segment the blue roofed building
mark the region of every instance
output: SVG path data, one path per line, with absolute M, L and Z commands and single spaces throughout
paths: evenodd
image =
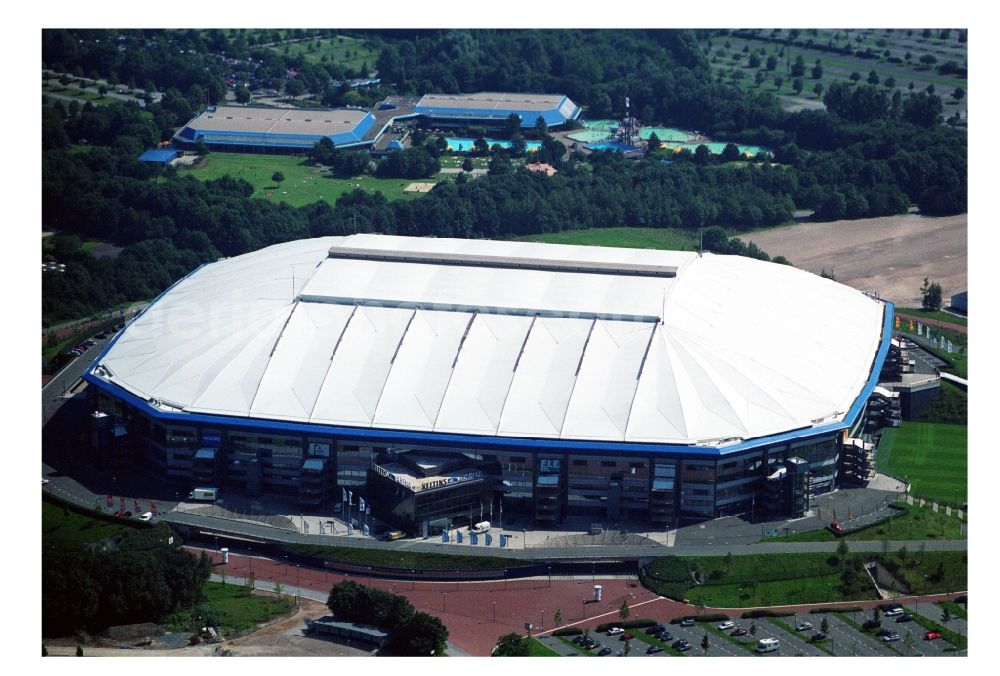
M 582 109 L 565 95 L 483 92 L 470 94 L 428 94 L 422 97 L 412 111 L 421 116 L 430 124 L 441 126 L 464 126 L 470 124 L 482 124 L 488 126 L 499 126 L 505 124 L 511 113 L 520 116 L 522 128 L 533 128 L 539 116 L 544 119 L 548 127 L 558 127 L 579 117 Z
M 180 155 L 180 151 L 167 149 L 161 149 L 159 150 L 148 150 L 141 154 L 137 159 L 142 162 L 158 164 L 162 166 L 167 166 Z
M 232 106 L 209 107 L 185 125 L 173 138 L 174 143 L 182 147 L 193 147 L 202 141 L 213 151 L 306 153 L 322 138 L 327 137 L 339 148 L 368 147 L 377 139 L 383 129 L 378 128 L 375 116 L 369 111 L 358 109 L 287 109 Z

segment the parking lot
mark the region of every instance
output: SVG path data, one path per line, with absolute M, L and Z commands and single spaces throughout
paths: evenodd
M 646 634 L 644 628 L 627 630 L 634 636 L 628 657 L 706 656 L 743 657 L 756 654 L 753 650 L 759 639 L 774 638 L 780 641 L 779 649 L 762 656 L 856 656 L 879 657 L 910 656 L 954 656 L 964 654 L 953 651 L 950 643 L 944 639 L 924 640 L 925 630 L 917 621 L 896 623 L 896 617 L 881 616 L 881 627 L 899 634 L 899 640 L 887 642 L 872 633 L 861 631 L 858 627 L 873 616 L 870 611 L 851 613 L 800 613 L 787 617 L 748 619 L 733 618 L 736 627 L 723 631 L 716 630 L 716 622 L 699 622 L 689 627 L 664 623 L 671 637 L 666 643 Z M 596 656 L 601 647 L 612 648 L 611 656 L 618 656 L 625 646 L 620 635 L 608 636 L 604 633 L 591 632 L 590 637 L 601 644 L 591 650 L 568 644 L 573 638 L 539 637 L 543 643 L 563 655 Z M 935 603 L 905 603 L 904 612 L 941 623 L 942 608 Z M 953 616 L 945 626 L 966 636 L 967 621 Z M 691 649 L 680 654 L 669 646 L 678 639 L 684 639 L 691 644 Z M 827 638 L 817 643 L 810 640 L 820 630 L 824 618 L 828 624 Z M 733 637 L 729 633 L 735 628 L 747 630 L 746 636 Z M 645 651 L 652 645 L 662 647 L 664 651 L 648 655 Z M 810 623 L 813 628 L 801 631 L 794 630 L 803 622 Z M 709 641 L 708 651 L 702 650 L 702 640 L 707 633 Z

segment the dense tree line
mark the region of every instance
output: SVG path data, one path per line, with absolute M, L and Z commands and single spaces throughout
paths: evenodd
M 91 547 L 43 547 L 42 626 L 43 636 L 62 636 L 81 630 L 93 633 L 109 626 L 142 622 L 160 622 L 167 614 L 196 603 L 200 599 L 201 587 L 211 574 L 211 562 L 203 553 L 200 559 L 176 545 L 167 545 L 167 538 L 173 534 L 169 527 L 163 524 L 154 528 L 129 532 L 120 542 Z
M 416 610 L 404 596 L 346 581 L 332 587 L 326 604 L 337 619 L 372 625 L 389 631 L 391 635 L 388 647 L 396 656 L 426 656 L 443 654 L 448 636 L 448 630 L 438 618 Z

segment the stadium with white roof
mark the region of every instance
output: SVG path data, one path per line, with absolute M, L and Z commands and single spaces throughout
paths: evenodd
M 341 499 L 345 488 L 374 504 L 372 514 L 403 527 L 453 525 L 494 506 L 527 514 L 540 524 L 573 514 L 642 517 L 660 525 L 758 509 L 801 513 L 810 497 L 838 486 L 849 438 L 857 433 L 890 344 L 892 306 L 840 284 L 787 266 L 740 257 L 685 252 L 359 234 L 291 242 L 203 266 L 169 288 L 110 343 L 84 376 L 98 391 L 95 402 L 101 419 L 128 431 L 104 452 L 152 465 L 168 480 L 256 494 L 291 494 L 310 507 Z

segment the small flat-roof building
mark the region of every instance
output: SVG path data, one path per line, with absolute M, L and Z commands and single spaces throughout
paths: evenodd
M 168 165 L 181 154 L 177 150 L 161 149 L 159 150 L 148 150 L 141 154 L 137 159 L 142 162 L 157 164 L 164 166 Z
M 354 622 L 337 620 L 334 616 L 329 615 L 313 620 L 307 620 L 307 633 L 312 634 L 332 636 L 371 644 L 377 648 L 381 648 L 389 641 L 390 633 L 376 627 Z
M 471 94 L 428 94 L 422 97 L 412 111 L 424 117 L 428 123 L 443 126 L 463 126 L 471 123 L 493 126 L 503 125 L 511 114 L 520 116 L 522 128 L 533 128 L 539 116 L 544 119 L 548 127 L 557 127 L 579 117 L 582 109 L 566 96 L 559 94 L 540 94 L 482 92 Z
M 191 146 L 203 141 L 210 149 L 219 150 L 261 152 L 308 152 L 316 142 L 325 137 L 341 148 L 370 146 L 378 135 L 375 116 L 370 112 L 358 109 L 289 109 L 230 106 L 209 107 L 188 123 L 174 136 L 174 142 L 182 147 Z

